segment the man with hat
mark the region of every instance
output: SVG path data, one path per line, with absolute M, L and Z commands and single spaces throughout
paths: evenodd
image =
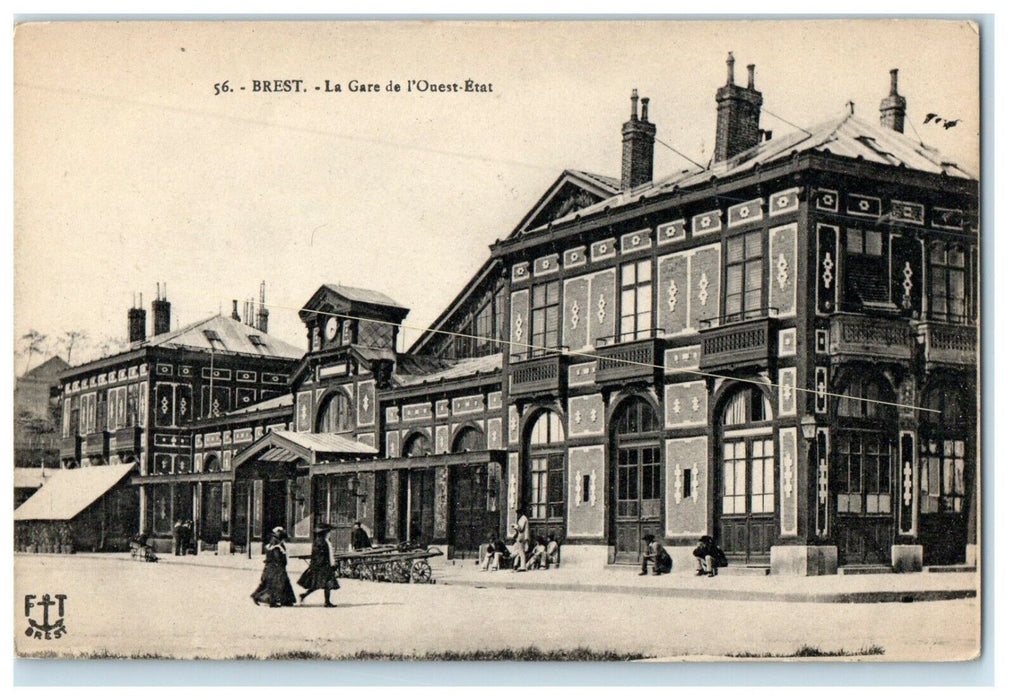
M 371 541 L 370 537 L 363 528 L 361 521 L 356 521 L 351 532 L 350 543 L 353 550 L 358 550 L 369 549 L 371 546 Z
M 660 542 L 657 542 L 652 534 L 646 534 L 643 538 L 646 544 L 645 548 L 645 552 L 642 557 L 641 570 L 640 575 L 646 575 L 649 562 L 651 562 L 653 567 L 653 575 L 659 575 L 665 573 L 670 573 L 672 569 L 672 559 Z
M 693 554 L 697 561 L 697 565 L 696 576 L 706 575 L 712 577 L 718 575 L 717 567 L 724 565 L 725 556 L 721 551 L 711 536 L 707 535 L 703 535 L 699 540 L 699 544 L 694 549 Z
M 324 590 L 325 607 L 336 607 L 330 600 L 331 590 L 340 588 L 335 571 L 331 546 L 327 539 L 327 533 L 333 529 L 330 524 L 320 524 L 315 529 L 315 534 L 309 566 L 297 581 L 298 585 L 307 590 L 299 596 L 301 604 L 309 594 L 317 590 Z
M 529 520 L 527 516 L 527 508 L 524 506 L 519 506 L 516 510 L 517 519 L 514 526 L 516 530 L 516 538 L 515 542 L 519 558 L 515 571 L 523 571 L 527 570 L 527 558 L 530 547 L 531 534 Z

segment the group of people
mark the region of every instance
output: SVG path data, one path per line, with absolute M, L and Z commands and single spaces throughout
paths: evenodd
M 178 519 L 173 526 L 173 549 L 175 557 L 191 553 L 196 554 L 196 548 L 194 542 L 194 524 L 192 520 L 188 520 Z
M 718 568 L 728 564 L 724 553 L 711 536 L 705 535 L 699 539 L 698 544 L 693 551 L 696 562 L 696 570 L 695 575 L 713 577 L 718 575 Z M 650 565 L 654 576 L 672 572 L 673 563 L 672 558 L 661 543 L 655 540 L 654 534 L 647 534 L 643 537 L 645 547 L 642 557 L 640 575 L 647 575 Z
M 519 572 L 540 568 L 546 569 L 553 563 L 559 566 L 560 560 L 560 546 L 555 532 L 532 537 L 527 514 L 523 507 L 516 510 L 517 520 L 508 530 L 508 543 L 500 538 L 496 532 L 491 531 L 487 542 L 480 547 L 480 562 L 484 571 L 505 569 L 509 565 L 512 570 Z
M 297 598 L 287 572 L 288 554 L 285 542 L 289 538 L 283 527 L 274 527 L 265 551 L 265 563 L 260 582 L 251 597 L 256 605 L 267 604 L 271 607 L 286 607 L 296 605 Z M 337 607 L 331 601 L 331 592 L 340 588 L 331 545 L 326 536 L 334 528 L 330 525 L 322 524 L 315 529 L 309 564 L 296 583 L 306 590 L 298 596 L 301 604 L 310 594 L 318 590 L 324 591 L 324 607 Z M 354 532 L 353 545 L 357 541 Z

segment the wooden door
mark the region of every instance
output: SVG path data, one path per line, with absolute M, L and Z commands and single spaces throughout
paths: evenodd
M 661 477 L 660 448 L 656 445 L 622 446 L 617 449 L 613 491 L 615 496 L 612 512 L 615 544 L 615 562 L 620 563 L 636 563 L 640 559 L 642 540 L 645 534 L 652 534 L 657 537 L 662 537 L 661 500 Z
M 488 541 L 489 533 L 498 529 L 499 514 L 488 510 L 487 475 L 487 465 L 483 464 L 452 466 L 451 479 L 451 504 L 450 541 L 454 548 L 454 556 L 458 558 L 475 558 L 480 545 Z
M 222 535 L 222 518 L 223 506 L 222 502 L 223 494 L 222 484 L 217 482 L 206 482 L 203 486 L 201 505 L 201 540 L 207 543 L 217 543 Z
M 727 433 L 722 445 L 719 486 L 719 544 L 729 557 L 749 563 L 768 559 L 775 538 L 775 517 L 776 474 L 773 439 L 767 436 L 751 437 L 732 437 Z
M 839 552 L 839 562 L 846 564 L 888 564 L 891 560 L 891 545 L 893 541 L 893 451 L 889 433 L 882 431 L 850 428 L 841 430 L 836 436 L 834 482 L 836 487 L 834 536 Z

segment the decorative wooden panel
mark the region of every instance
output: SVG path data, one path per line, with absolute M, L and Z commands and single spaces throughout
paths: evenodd
M 665 428 L 675 428 L 707 425 L 708 416 L 708 395 L 705 380 L 666 385 L 664 393 L 665 401 Z
M 572 350 L 583 350 L 591 347 L 592 343 L 589 338 L 590 300 L 591 276 L 570 278 L 564 282 L 562 338 L 563 345 Z
M 666 336 L 684 332 L 691 328 L 688 317 L 691 296 L 688 281 L 688 253 L 678 253 L 658 258 L 657 291 L 657 325 Z
M 797 277 L 797 223 L 792 223 L 787 225 L 771 229 L 769 233 L 769 307 L 776 309 L 778 317 L 790 317 L 796 315 Z
M 511 307 L 509 337 L 509 354 L 514 355 L 527 355 L 529 342 L 529 302 L 530 298 L 528 290 L 521 290 L 511 293 Z
M 568 469 L 567 490 L 565 498 L 567 505 L 567 537 L 600 537 L 604 536 L 606 489 L 605 448 L 601 445 L 572 448 L 568 451 Z M 586 477 L 588 481 L 589 499 L 582 500 Z
M 708 475 L 708 437 L 696 437 L 665 440 L 664 510 L 666 514 L 666 536 L 697 536 L 707 532 L 707 511 L 709 482 Z
M 690 326 L 697 329 L 703 321 L 718 318 L 720 311 L 721 285 L 720 278 L 720 248 L 719 243 L 695 249 L 691 252 L 689 286 Z
M 570 397 L 568 405 L 568 437 L 576 437 L 604 434 L 604 405 L 602 396 L 598 393 L 584 396 Z
M 781 535 L 790 536 L 797 534 L 797 501 L 801 498 L 798 487 L 797 443 L 796 439 L 797 431 L 795 427 L 779 429 L 779 467 L 781 526 Z

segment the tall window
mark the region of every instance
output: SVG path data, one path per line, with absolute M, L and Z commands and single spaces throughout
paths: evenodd
M 478 429 L 471 427 L 464 427 L 455 438 L 452 448 L 452 453 L 477 452 L 482 451 L 486 449 L 486 442 L 484 434 Z
M 328 397 L 319 410 L 316 433 L 338 433 L 350 431 L 352 427 L 352 413 L 350 407 L 350 401 L 345 391 L 336 391 Z
M 857 229 L 848 229 L 846 233 L 846 298 L 848 302 L 860 307 L 865 303 L 884 303 L 889 301 L 890 295 L 887 262 L 885 238 L 883 232 Z
M 723 448 L 722 515 L 770 514 L 775 512 L 775 471 L 773 439 L 770 434 L 764 435 L 747 434 L 756 424 L 772 422 L 772 415 L 769 403 L 761 390 L 756 387 L 748 387 L 734 394 L 727 404 L 723 414 Z
M 939 241 L 932 244 L 930 250 L 930 314 L 933 319 L 960 322 L 966 320 L 967 301 L 966 280 L 967 255 L 963 246 L 955 244 L 947 244 Z
M 762 315 L 762 280 L 763 276 L 762 243 L 762 233 L 758 231 L 728 237 L 726 241 L 725 292 L 725 321 L 733 322 Z
M 920 471 L 920 513 L 962 513 L 965 499 L 965 482 L 967 422 L 966 400 L 960 391 L 952 387 L 940 387 L 930 391 L 924 406 L 937 412 L 922 412 Z
M 622 342 L 650 337 L 652 325 L 652 267 L 650 259 L 621 265 L 620 330 L 619 342 Z
M 531 357 L 545 355 L 548 349 L 554 349 L 559 347 L 560 286 L 556 282 L 534 285 L 532 289 L 531 336 Z
M 564 454 L 564 429 L 558 414 L 547 411 L 539 415 L 532 427 L 528 444 L 529 452 L 527 482 L 527 503 L 530 508 L 530 518 L 537 523 L 562 522 L 564 513 L 565 477 Z
M 403 457 L 418 457 L 427 456 L 432 453 L 430 440 L 424 433 L 416 433 L 408 439 L 403 448 Z
M 893 416 L 890 405 L 892 398 L 887 390 L 876 379 L 857 377 L 838 392 L 845 396 L 839 399 L 837 413 L 842 422 L 835 441 L 837 508 L 838 513 L 875 515 L 891 513 L 892 474 L 892 443 L 889 422 Z

